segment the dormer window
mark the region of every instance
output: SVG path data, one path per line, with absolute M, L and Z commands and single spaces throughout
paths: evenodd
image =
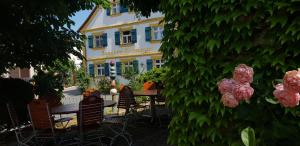
M 112 3 L 112 15 L 114 15 L 120 13 L 120 7 L 118 3 L 114 3 L 113 5 Z
M 112 2 L 111 7 L 111 9 L 107 8 L 109 9 L 106 9 L 106 15 L 109 16 L 117 16 L 121 14 L 122 13 L 128 12 L 128 8 L 121 5 L 119 4 L 121 3 L 116 2 Z

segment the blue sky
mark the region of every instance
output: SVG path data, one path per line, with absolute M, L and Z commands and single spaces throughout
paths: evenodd
M 84 11 L 80 11 L 76 13 L 75 14 L 73 17 L 70 18 L 75 22 L 75 26 L 74 24 L 71 28 L 76 31 L 79 29 L 79 28 L 87 18 L 90 13 L 92 10 L 82 10 Z

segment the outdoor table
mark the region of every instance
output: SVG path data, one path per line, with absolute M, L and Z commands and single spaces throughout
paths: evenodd
M 152 119 L 153 121 L 156 120 L 156 114 L 155 103 L 155 99 L 158 94 L 157 90 L 143 90 L 139 91 L 133 91 L 134 96 L 149 96 L 150 98 L 150 104 Z
M 63 114 L 78 113 L 79 111 L 79 103 L 75 104 L 68 104 L 62 105 L 55 107 L 51 108 L 51 114 Z M 111 100 L 104 100 L 104 107 L 113 107 L 116 103 L 115 101 Z

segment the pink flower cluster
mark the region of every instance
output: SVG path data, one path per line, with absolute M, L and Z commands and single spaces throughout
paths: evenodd
M 245 100 L 249 101 L 254 92 L 254 89 L 249 85 L 251 84 L 253 80 L 253 76 L 254 72 L 252 68 L 244 64 L 241 64 L 236 67 L 235 68 L 233 76 L 233 79 L 223 79 L 218 83 L 218 87 L 219 91 L 222 95 L 222 96 L 221 100 L 224 105 L 231 108 L 238 106 L 239 102 Z
M 295 70 L 291 71 L 287 71 L 283 79 L 283 84 L 278 84 L 275 86 L 275 90 L 273 93 L 274 95 L 281 104 L 282 105 L 285 107 L 294 107 L 298 105 L 300 100 L 300 93 L 299 95 L 300 89 L 300 70 Z

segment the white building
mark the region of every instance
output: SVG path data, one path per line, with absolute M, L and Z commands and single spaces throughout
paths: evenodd
M 161 59 L 162 55 L 159 51 L 163 34 L 163 23 L 162 21 L 164 16 L 160 13 L 152 13 L 150 17 L 137 17 L 134 12 L 128 12 L 128 8 L 121 6 L 120 3 L 113 1 L 111 9 L 105 9 L 99 6 L 94 9 L 79 30 L 83 34 L 87 37 L 84 50 L 84 55 L 87 60 L 84 64 L 86 64 L 88 74 L 96 77 L 109 76 L 109 64 L 111 61 L 115 62 L 117 75 L 119 79 L 127 70 L 131 69 L 139 73 L 150 70 L 154 67 L 160 67 L 164 63 Z
M 8 72 L 9 73 L 2 74 L 1 77 L 6 78 L 18 78 L 28 81 L 31 79 L 32 79 L 32 78 L 35 73 L 33 67 L 27 68 L 22 68 L 22 69 L 17 67 L 13 69 L 9 69 Z

